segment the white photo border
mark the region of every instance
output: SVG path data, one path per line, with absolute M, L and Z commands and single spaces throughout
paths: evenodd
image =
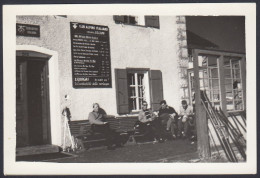
M 173 4 L 90 4 L 86 5 L 82 4 L 72 5 L 3 5 L 3 65 L 4 109 L 4 175 L 118 175 L 127 175 L 176 174 L 255 174 L 257 169 L 256 161 L 257 157 L 256 126 L 256 44 L 256 3 L 202 3 Z M 16 44 L 15 27 L 17 15 L 111 15 L 119 15 L 128 14 L 145 15 L 147 14 L 169 16 L 184 15 L 195 15 L 206 16 L 211 15 L 216 16 L 220 15 L 231 16 L 245 16 L 246 48 L 247 74 L 247 119 L 247 161 L 244 163 L 94 163 L 54 163 L 32 162 L 15 162 L 15 144 L 16 140 L 15 123 L 15 104 L 16 100 L 15 95 L 15 56 Z

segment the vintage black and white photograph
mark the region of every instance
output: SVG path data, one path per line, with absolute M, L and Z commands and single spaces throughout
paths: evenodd
M 12 95 L 15 101 L 13 105 L 14 117 L 7 119 L 13 119 L 9 137 L 13 145 L 9 151 L 13 154 L 14 164 L 30 164 L 60 167 L 58 171 L 66 173 L 62 166 L 66 163 L 81 163 L 80 166 L 92 163 L 156 163 L 165 171 L 186 162 L 185 167 L 204 164 L 211 165 L 217 163 L 223 165 L 241 166 L 252 163 L 252 170 L 256 166 L 252 155 L 256 149 L 255 139 L 249 147 L 248 137 L 255 138 L 255 131 L 248 127 L 256 124 L 256 116 L 252 112 L 251 101 L 246 99 L 253 95 L 246 91 L 255 91 L 255 78 L 250 77 L 255 71 L 251 68 L 255 61 L 255 54 L 247 54 L 257 49 L 248 45 L 248 25 L 256 23 L 251 21 L 252 14 L 238 14 L 237 11 L 219 14 L 160 13 L 163 8 L 153 13 L 149 12 L 135 10 L 116 13 L 110 5 L 107 13 L 84 13 L 82 6 L 78 15 L 72 7 L 72 13 L 60 8 L 56 12 L 50 4 L 50 13 L 44 11 L 45 7 L 39 8 L 40 13 L 35 12 L 13 13 L 12 38 L 15 42 L 12 49 L 12 61 L 13 81 Z M 249 8 L 255 12 L 255 6 L 245 5 Z M 88 174 L 87 170 L 75 174 Z M 86 10 L 90 8 L 86 4 Z M 255 146 L 251 152 L 251 146 Z

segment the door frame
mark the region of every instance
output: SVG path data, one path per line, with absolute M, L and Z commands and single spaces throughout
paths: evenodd
M 50 102 L 49 100 L 50 108 L 50 136 L 51 134 L 50 140 L 51 144 L 61 146 L 61 128 L 60 99 L 59 75 L 58 64 L 58 54 L 56 51 L 50 50 L 45 48 L 32 45 L 16 45 L 16 52 L 24 52 L 23 56 L 24 55 L 33 55 L 36 53 L 40 55 L 48 56 L 49 58 L 48 62 L 49 72 L 49 96 Z

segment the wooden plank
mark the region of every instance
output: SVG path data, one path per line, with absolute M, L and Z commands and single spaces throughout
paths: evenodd
M 195 49 L 197 54 L 200 55 L 212 55 L 219 56 L 223 55 L 223 56 L 238 57 L 244 57 L 245 55 L 241 53 L 228 52 L 218 51 L 211 50 L 199 49 Z
M 246 110 L 246 62 L 245 55 L 240 62 L 240 64 L 241 70 L 240 68 L 241 76 L 242 84 L 243 94 L 243 98 L 244 106 L 243 110 Z
M 224 57 L 221 55 L 218 60 L 218 68 L 219 76 L 219 80 L 222 81 L 222 82 L 220 86 L 220 92 L 221 108 L 222 110 L 225 114 L 227 116 L 226 98 L 225 80 L 224 62 Z
M 194 70 L 194 77 L 195 83 L 194 81 L 195 95 L 195 103 L 196 113 L 197 131 L 198 145 L 197 143 L 199 155 L 202 158 L 209 158 L 210 156 L 210 148 L 208 134 L 208 127 L 206 115 L 206 112 L 201 103 L 201 98 L 199 76 L 198 58 L 198 54 L 197 50 L 193 50 L 192 52 L 194 60 L 193 62 Z

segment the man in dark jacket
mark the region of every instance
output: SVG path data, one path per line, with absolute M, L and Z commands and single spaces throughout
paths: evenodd
M 166 125 L 166 129 L 167 131 L 171 131 L 171 133 L 174 139 L 176 138 L 177 122 L 178 115 L 174 108 L 167 105 L 166 101 L 164 100 L 163 99 L 160 103 L 161 107 L 160 107 L 158 115 L 161 120 L 163 125 L 167 124 Z

